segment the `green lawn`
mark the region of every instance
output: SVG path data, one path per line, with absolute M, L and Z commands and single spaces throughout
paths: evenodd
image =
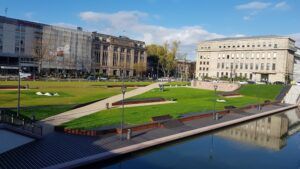
M 148 106 L 125 108 L 125 120 L 127 124 L 139 124 L 149 122 L 151 117 L 160 115 L 169 114 L 175 117 L 183 114 L 195 112 L 202 112 L 206 111 L 213 110 L 213 104 L 215 96 L 213 91 L 196 89 L 188 88 L 168 88 L 163 92 L 161 92 L 157 89 L 156 89 L 135 97 L 133 98 L 143 98 L 162 97 L 168 99 L 176 98 L 178 103 L 161 105 L 152 106 Z M 263 102 L 265 100 L 273 100 L 281 90 L 282 86 L 276 85 L 246 85 L 241 87 L 240 93 L 245 96 L 237 98 L 226 98 L 227 103 L 216 103 L 216 110 L 222 110 L 227 105 L 233 105 L 239 107 L 259 102 Z M 69 122 L 64 124 L 62 124 L 68 128 L 76 128 L 89 129 L 99 127 L 119 124 L 120 122 L 121 109 L 110 109 L 89 115 Z
M 23 81 L 21 85 L 29 85 L 30 90 L 21 90 L 21 106 L 26 108 L 22 109 L 21 113 L 25 115 L 30 117 L 32 114 L 34 112 L 38 120 L 63 112 L 70 109 L 76 105 L 98 100 L 103 99 L 107 97 L 121 93 L 120 87 L 114 88 L 106 88 L 105 85 L 117 85 L 122 83 L 120 82 L 70 82 L 38 81 Z M 0 90 L 0 107 L 15 107 L 17 104 L 17 90 Z M 46 96 L 39 96 L 34 93 L 39 92 L 50 92 L 54 93 L 58 92 L 59 96 L 54 96 L 50 97 Z M 17 81 L 0 81 L 0 85 L 17 85 Z M 147 85 L 151 82 L 126 82 L 126 84 L 143 85 Z M 132 90 L 134 88 L 128 88 L 128 90 Z

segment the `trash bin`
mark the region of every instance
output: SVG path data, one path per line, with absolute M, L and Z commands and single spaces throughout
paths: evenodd
M 132 131 L 133 130 L 129 129 L 127 131 L 127 140 L 130 140 L 132 135 Z

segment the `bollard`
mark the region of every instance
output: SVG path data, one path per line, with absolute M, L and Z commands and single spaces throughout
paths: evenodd
M 132 135 L 132 131 L 133 130 L 129 129 L 127 131 L 127 140 L 130 140 Z
M 14 118 L 12 113 L 11 119 L 11 123 L 14 124 Z
M 215 118 L 215 120 L 219 120 L 219 115 L 220 114 L 216 113 Z

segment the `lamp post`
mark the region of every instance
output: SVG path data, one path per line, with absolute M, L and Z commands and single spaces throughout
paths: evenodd
M 123 69 L 122 76 L 122 90 L 121 88 L 122 92 L 122 107 L 121 122 L 121 140 L 123 140 L 123 136 L 124 122 L 124 98 L 126 91 L 126 86 L 124 84 L 124 71 Z
M 218 88 L 217 84 L 214 84 L 214 90 L 215 94 L 214 105 L 213 118 L 214 120 L 218 120 L 216 114 L 216 107 L 217 93 L 217 88 Z

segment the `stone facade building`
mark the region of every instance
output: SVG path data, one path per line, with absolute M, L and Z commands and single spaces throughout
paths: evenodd
M 92 38 L 93 39 L 92 46 L 92 58 L 93 62 L 92 67 L 92 71 L 100 73 L 105 75 L 112 76 L 122 76 L 124 71 L 124 76 L 128 77 L 135 76 L 139 76 L 146 71 L 147 55 L 146 56 L 145 42 L 130 39 L 127 37 L 122 36 L 118 37 L 102 34 L 93 31 Z
M 278 81 L 283 82 L 288 82 L 292 79 L 293 73 L 294 57 L 296 49 L 294 40 L 288 37 L 278 36 L 257 36 L 253 37 L 226 38 L 210 40 L 199 43 L 197 53 L 196 76 L 199 80 L 205 77 L 209 77 L 217 79 L 224 78 L 233 78 L 242 77 L 249 80 L 258 81 L 274 82 Z
M 192 79 L 194 78 L 195 69 L 196 65 L 196 62 L 188 60 L 176 60 L 176 75 L 177 77 L 185 80 Z

